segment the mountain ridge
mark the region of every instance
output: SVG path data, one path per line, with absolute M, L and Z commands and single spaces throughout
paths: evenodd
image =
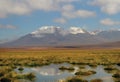
M 32 32 L 14 41 L 5 43 L 0 45 L 0 47 L 11 46 L 11 47 L 16 46 L 70 46 L 91 45 L 98 45 L 98 44 L 114 42 L 120 41 L 120 30 L 103 31 L 90 32 L 84 29 L 77 27 L 71 27 L 68 29 L 64 29 L 60 27 L 52 26 L 44 26 L 40 28 L 39 29 Z

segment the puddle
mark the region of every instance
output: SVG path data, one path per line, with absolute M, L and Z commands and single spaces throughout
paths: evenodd
M 36 78 L 34 82 L 58 82 L 59 80 L 63 80 L 67 78 L 68 77 L 76 76 L 74 74 L 76 73 L 79 68 L 79 66 L 76 66 L 74 65 L 75 70 L 73 71 L 66 71 L 68 70 L 63 71 L 59 70 L 59 67 L 63 66 L 68 67 L 74 66 L 73 65 L 66 63 L 62 63 L 64 64 L 51 64 L 46 66 L 38 67 L 34 67 L 28 68 L 30 67 L 24 67 L 24 70 L 21 72 L 17 69 L 15 69 L 15 71 L 21 73 L 26 73 L 33 72 L 36 76 Z M 112 74 L 108 73 L 104 70 L 104 66 L 100 65 L 95 68 L 89 67 L 91 66 L 86 65 L 85 68 L 87 70 L 93 70 L 97 72 L 98 73 L 89 76 L 81 77 L 84 79 L 88 80 L 88 82 L 90 82 L 90 80 L 95 79 L 102 79 L 103 81 L 104 82 L 114 82 L 112 76 Z M 120 69 L 119 67 L 116 68 Z

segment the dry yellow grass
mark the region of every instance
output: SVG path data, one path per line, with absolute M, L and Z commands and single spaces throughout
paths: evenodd
M 10 64 L 17 65 L 27 65 L 27 63 L 32 64 L 38 65 L 42 65 L 52 63 L 59 63 L 66 62 L 80 64 L 115 64 L 120 63 L 120 49 L 61 49 L 57 48 L 59 49 L 1 49 L 0 52 L 0 65 L 12 65 Z

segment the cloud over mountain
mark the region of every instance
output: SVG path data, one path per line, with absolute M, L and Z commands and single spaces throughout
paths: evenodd
M 110 15 L 114 15 L 115 14 L 120 13 L 120 0 L 93 0 L 93 2 L 90 2 L 92 5 L 99 6 L 101 10 L 102 11 Z
M 14 0 L 16 1 L 12 0 L 0 0 L 0 18 L 4 18 L 9 16 L 10 15 L 26 15 L 30 14 L 35 11 L 40 11 L 51 12 L 55 11 L 60 13 L 61 15 L 61 17 L 59 18 L 54 19 L 54 22 L 61 23 L 63 24 L 67 22 L 68 19 L 75 18 L 79 18 L 77 17 L 82 18 L 92 17 L 96 16 L 96 13 L 92 11 L 84 9 L 76 9 L 74 4 L 71 3 L 75 2 L 79 2 L 80 4 L 80 1 L 78 0 Z
M 19 15 L 24 15 L 29 14 L 34 11 L 36 10 L 51 11 L 60 11 L 61 10 L 61 6 L 63 5 L 70 4 L 68 3 L 79 1 L 77 0 L 66 0 L 68 1 L 64 0 L 0 0 L 0 18 L 2 18 L 6 17 L 10 14 Z
M 120 21 L 115 21 L 109 18 L 107 18 L 100 21 L 100 23 L 104 25 L 109 26 L 120 25 Z

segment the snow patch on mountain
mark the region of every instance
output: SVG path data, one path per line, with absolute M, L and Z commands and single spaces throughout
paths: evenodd
M 94 30 L 96 31 L 88 32 L 92 35 L 96 35 L 104 30 Z
M 69 32 L 72 34 L 77 34 L 82 33 L 86 33 L 86 31 L 85 30 L 78 27 L 70 27 Z
M 70 27 L 70 28 L 65 30 L 60 27 L 54 26 L 42 26 L 42 27 L 35 31 L 34 31 L 31 33 L 33 37 L 44 37 L 46 33 L 47 34 L 56 34 L 57 33 L 63 36 L 70 34 L 76 34 L 83 33 L 81 34 L 88 32 L 86 31 L 85 30 L 80 28 L 81 27 Z
M 56 32 L 58 30 L 60 30 L 60 27 L 50 26 L 44 26 L 35 31 L 30 34 L 48 34 Z
M 60 27 L 52 26 L 44 26 L 42 27 L 37 30 L 32 32 L 31 34 L 36 37 L 42 37 L 46 34 L 52 34 L 57 33 L 61 33 L 62 29 Z

